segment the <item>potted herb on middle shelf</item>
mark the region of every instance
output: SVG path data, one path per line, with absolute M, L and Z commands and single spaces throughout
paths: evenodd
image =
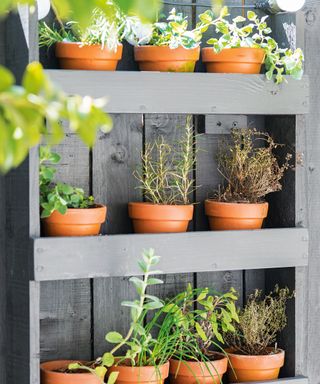
M 201 27 L 193 30 L 188 30 L 188 22 L 187 17 L 184 17 L 182 13 L 176 13 L 176 9 L 172 9 L 166 21 L 156 23 L 147 25 L 142 23 L 137 17 L 132 17 L 127 19 L 127 29 L 126 38 L 128 42 L 134 46 L 134 55 L 141 71 L 179 72 L 193 72 L 196 64 L 200 56 L 200 47 L 202 35 Z
M 238 317 L 235 305 L 235 302 L 238 298 L 232 288 L 226 294 L 211 293 L 208 288 L 202 289 L 193 289 L 188 285 L 188 289 L 171 300 L 165 306 L 163 311 L 168 313 L 167 317 L 172 317 L 172 329 L 180 335 L 176 346 L 174 355 L 170 361 L 170 383 L 181 384 L 208 383 L 217 384 L 222 382 L 222 378 L 227 370 L 228 360 L 222 346 L 224 342 L 222 334 L 227 331 L 233 332 L 235 329 L 232 323 L 238 321 Z M 219 352 L 212 350 L 214 346 Z
M 211 230 L 229 230 L 260 229 L 268 213 L 268 203 L 264 201 L 265 195 L 282 190 L 281 180 L 287 170 L 291 167 L 290 162 L 293 155 L 287 154 L 281 166 L 274 152 L 281 145 L 276 143 L 270 135 L 250 128 L 236 129 L 231 129 L 231 134 L 230 141 L 224 143 L 218 154 L 218 171 L 225 180 L 226 184 L 220 188 L 213 198 L 205 200 L 205 210 L 208 217 Z
M 68 184 L 53 181 L 56 172 L 56 168 L 50 165 L 57 165 L 60 161 L 60 156 L 56 153 L 52 152 L 49 146 L 40 146 L 40 196 L 41 216 L 43 229 L 45 236 L 90 236 L 99 234 L 101 226 L 106 221 L 107 206 L 95 203 L 94 198 L 85 194 L 83 189 L 74 187 Z
M 190 196 L 195 188 L 195 182 L 192 176 L 192 172 L 195 164 L 194 147 L 194 131 L 192 121 L 192 116 L 188 116 L 183 137 L 178 143 L 170 144 L 166 142 L 162 136 L 153 143 L 146 143 L 142 156 L 142 169 L 134 172 L 134 175 L 140 184 L 139 188 L 142 190 L 146 202 L 130 202 L 128 206 L 130 218 L 133 220 L 133 225 L 135 233 L 163 233 L 186 232 L 189 223 L 193 217 L 194 207 L 190 200 Z
M 243 309 L 239 311 L 239 322 L 232 322 L 236 332 L 226 332 L 223 336 L 228 346 L 229 367 L 228 374 L 230 382 L 235 383 L 275 380 L 279 377 L 280 368 L 284 365 L 285 357 L 285 353 L 282 349 L 278 348 L 277 341 L 277 335 L 287 326 L 286 305 L 288 300 L 294 297 L 294 293 L 290 293 L 288 288 L 280 288 L 276 286 L 274 291 L 262 298 L 262 291 L 257 290 L 249 297 L 247 303 Z
M 266 69 L 266 77 L 270 80 L 275 74 L 275 81 L 281 84 L 284 80 L 284 74 L 289 75 L 296 79 L 301 79 L 303 72 L 303 64 L 304 56 L 302 50 L 298 48 L 294 50 L 280 47 L 276 40 L 271 37 L 272 30 L 266 23 L 268 16 L 265 16 L 260 19 L 253 11 L 248 11 L 247 18 L 240 16 L 235 17 L 231 22 L 225 18 L 229 15 L 227 7 L 223 7 L 220 15 L 217 19 L 212 10 L 208 10 L 199 16 L 203 27 L 208 27 L 213 26 L 218 35 L 210 38 L 207 43 L 213 47 L 207 47 L 202 49 L 202 57 L 203 61 L 206 65 L 208 72 L 227 73 L 259 74 L 263 63 Z
M 116 70 L 118 62 L 122 57 L 123 47 L 121 43 L 124 36 L 125 24 L 125 18 L 117 7 L 113 3 L 109 6 L 113 8 L 112 18 L 105 15 L 104 11 L 98 8 L 94 9 L 91 17 L 89 26 L 82 28 L 74 21 L 69 21 L 64 25 L 58 17 L 59 27 L 55 26 L 51 27 L 44 22 L 39 23 L 39 47 L 50 47 L 55 45 L 55 53 L 59 61 L 61 68 L 65 69 L 88 70 L 103 70 L 112 71 Z

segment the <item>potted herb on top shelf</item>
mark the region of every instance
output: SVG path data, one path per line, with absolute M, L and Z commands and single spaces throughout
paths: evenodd
M 263 222 L 268 213 L 268 203 L 264 201 L 265 196 L 273 192 L 282 190 L 281 180 L 286 172 L 290 167 L 291 154 L 287 154 L 284 163 L 280 165 L 274 152 L 276 148 L 282 145 L 274 142 L 273 138 L 267 133 L 263 133 L 251 128 L 246 128 L 242 129 L 232 129 L 230 142 L 225 143 L 218 154 L 218 170 L 227 183 L 220 188 L 213 199 L 207 199 L 205 202 L 205 209 L 212 230 L 226 230 L 261 229 Z
M 168 316 L 173 318 L 173 329 L 180 334 L 174 355 L 170 362 L 170 383 L 180 384 L 209 383 L 217 384 L 222 382 L 222 378 L 227 370 L 228 361 L 225 352 L 221 346 L 224 342 L 222 335 L 223 332 L 228 331 L 233 332 L 235 329 L 232 323 L 238 321 L 238 317 L 235 305 L 235 301 L 238 299 L 233 288 L 226 294 L 210 293 L 209 289 L 193 289 L 189 286 L 187 290 L 177 296 L 166 304 L 163 311 L 168 313 Z M 217 347 L 220 352 L 212 351 L 213 346 Z
M 60 156 L 56 153 L 51 152 L 49 147 L 42 146 L 40 149 L 40 195 L 41 215 L 44 233 L 47 236 L 83 236 L 98 235 L 102 224 L 106 218 L 107 207 L 100 204 L 96 204 L 92 196 L 86 196 L 83 190 L 64 183 L 56 183 L 53 181 L 56 171 L 56 169 L 48 164 L 58 164 L 60 160 Z
M 273 32 L 266 22 L 268 16 L 264 16 L 260 20 L 256 14 L 252 11 L 248 11 L 247 18 L 238 16 L 230 22 L 225 18 L 229 16 L 227 7 L 223 7 L 220 16 L 216 19 L 212 10 L 208 10 L 199 17 L 204 28 L 214 27 L 219 36 L 208 39 L 208 44 L 213 46 L 202 49 L 202 56 L 203 60 L 206 64 L 208 72 L 229 73 L 260 74 L 262 64 L 264 64 L 266 69 L 266 77 L 270 80 L 275 74 L 275 79 L 278 84 L 284 81 L 284 75 L 289 75 L 296 79 L 301 79 L 303 72 L 303 65 L 304 55 L 300 48 L 293 50 L 286 48 L 280 48 L 277 42 L 269 35 Z
M 193 72 L 196 64 L 200 56 L 200 46 L 202 35 L 201 28 L 188 31 L 188 22 L 187 17 L 184 17 L 182 13 L 176 13 L 176 9 L 172 9 L 167 19 L 167 22 L 157 22 L 151 25 L 143 25 L 139 19 L 135 17 L 127 19 L 128 29 L 126 36 L 127 41 L 133 45 L 135 45 L 134 50 L 135 59 L 138 63 L 141 71 L 181 72 Z
M 287 326 L 286 306 L 287 300 L 294 296 L 287 287 L 280 289 L 277 285 L 272 293 L 262 298 L 262 291 L 256 290 L 254 294 L 250 295 L 247 303 L 243 309 L 239 311 L 239 322 L 232 322 L 236 332 L 227 332 L 223 335 L 230 348 L 227 350 L 230 363 L 228 373 L 230 382 L 235 383 L 275 380 L 279 377 L 280 368 L 284 365 L 285 356 L 285 352 L 277 347 L 277 335 Z
M 42 21 L 39 26 L 39 43 L 40 47 L 49 47 L 55 44 L 55 52 L 60 64 L 63 69 L 92 70 L 105 70 L 112 71 L 116 70 L 118 62 L 122 57 L 123 47 L 121 43 L 125 27 L 125 18 L 114 4 L 112 6 L 114 11 L 112 20 L 106 16 L 102 10 L 96 8 L 91 16 L 91 21 L 89 26 L 83 29 L 75 21 L 69 21 L 65 25 L 59 20 L 59 27 L 53 26 L 52 28 Z
M 134 229 L 136 233 L 153 233 L 176 232 L 186 232 L 189 222 L 192 220 L 194 208 L 190 201 L 190 196 L 195 188 L 192 172 L 195 163 L 194 148 L 194 133 L 192 121 L 192 116 L 188 116 L 185 128 L 185 132 L 180 142 L 173 144 L 166 143 L 163 137 L 161 137 L 153 143 L 147 143 L 142 154 L 142 169 L 134 172 L 134 175 L 140 183 L 139 187 L 143 192 L 146 202 L 130 202 L 128 207 L 129 209 L 129 215 L 133 222 Z

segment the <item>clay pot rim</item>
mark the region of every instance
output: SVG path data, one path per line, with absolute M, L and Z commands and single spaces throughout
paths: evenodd
M 242 358 L 248 360 L 255 360 L 260 357 L 260 358 L 273 357 L 277 357 L 284 356 L 286 351 L 280 348 L 277 348 L 277 353 L 270 354 L 264 355 L 246 355 L 239 353 L 235 353 L 235 350 L 230 348 L 225 350 L 228 356 L 233 356 Z M 274 349 L 275 348 L 271 347 L 266 348 L 271 351 L 274 350 Z
M 147 202 L 130 202 L 127 204 L 131 206 L 135 205 L 144 206 L 161 207 L 175 207 L 173 208 L 180 207 L 194 207 L 195 204 L 158 204 Z
M 200 50 L 200 45 L 196 47 L 190 48 L 186 48 L 182 46 L 179 46 L 175 48 L 171 48 L 170 46 L 166 46 L 148 45 L 143 45 L 139 46 L 135 46 L 134 49 L 137 50 L 163 50 L 176 51 L 180 50 L 190 52 Z
M 93 44 L 87 45 L 89 44 L 84 44 L 81 42 L 62 41 L 61 41 L 54 43 L 57 45 L 74 45 L 78 46 L 82 45 L 81 48 L 99 47 L 103 46 L 101 45 L 103 44 Z M 122 43 L 118 43 L 117 46 L 120 47 L 124 45 Z M 105 46 L 104 49 L 108 50 L 110 49 Z
M 92 373 L 88 372 L 78 373 L 74 373 L 56 372 L 57 371 L 51 369 L 45 368 L 46 365 L 52 363 L 62 363 L 61 368 L 71 363 L 85 363 L 85 361 L 81 360 L 48 360 L 50 361 L 42 362 L 40 365 L 40 370 L 44 372 L 49 373 L 52 375 L 57 375 L 62 376 L 60 375 L 66 376 L 71 375 L 76 378 L 79 375 L 81 375 L 81 377 L 85 375 L 92 375 Z M 59 368 L 54 368 L 57 369 Z
M 263 48 L 259 47 L 232 47 L 228 48 L 223 48 L 221 52 L 217 53 L 214 53 L 218 55 L 220 53 L 225 50 L 259 50 L 265 52 Z M 211 50 L 214 51 L 212 47 L 202 47 L 202 50 L 207 50 L 207 51 Z
M 224 202 L 212 199 L 206 199 L 205 202 L 208 203 L 214 203 L 223 205 L 228 206 L 237 206 L 242 205 L 247 206 L 252 205 L 250 206 L 257 205 L 269 205 L 269 203 L 264 201 L 262 202 L 253 203 L 239 202 L 229 203 L 231 202 Z
M 151 365 L 147 366 L 139 366 L 121 365 L 115 365 L 111 367 L 114 369 L 116 369 L 120 367 L 120 368 L 124 369 L 128 369 L 136 371 L 142 369 L 152 369 L 156 370 L 158 369 L 165 368 L 170 364 L 168 360 L 167 362 L 158 366 Z
M 219 357 L 218 359 L 205 361 L 191 361 L 175 359 L 175 358 L 170 359 L 170 375 L 177 373 L 177 368 L 179 367 L 178 374 L 182 375 L 186 372 L 192 371 L 194 375 L 199 376 L 197 375 L 206 376 L 211 376 L 211 374 L 216 375 L 222 375 L 226 372 L 229 359 L 228 359 L 227 355 L 220 352 L 215 352 L 215 356 Z M 208 370 L 208 366 L 211 367 L 210 371 Z M 201 373 L 197 373 L 200 369 Z

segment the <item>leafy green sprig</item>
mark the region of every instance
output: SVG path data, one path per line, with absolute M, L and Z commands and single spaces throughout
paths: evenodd
M 86 196 L 83 190 L 84 189 L 72 187 L 71 185 L 63 183 L 54 183 L 54 177 L 56 173 L 56 168 L 49 165 L 50 163 L 54 165 L 58 164 L 60 161 L 60 156 L 56 153 L 52 152 L 48 146 L 40 146 L 40 173 L 39 177 L 40 185 L 40 204 L 42 209 L 41 218 L 49 217 L 55 210 L 62 214 L 65 214 L 69 208 L 89 208 L 95 206 L 94 198 L 91 196 Z
M 181 13 L 177 13 L 174 7 L 170 12 L 166 22 L 157 22 L 153 24 L 143 24 L 140 19 L 136 17 L 128 18 L 126 38 L 128 42 L 134 45 L 168 46 L 172 49 L 182 47 L 186 49 L 190 49 L 198 47 L 201 43 L 202 34 L 201 32 L 201 28 L 196 28 L 192 30 L 188 30 L 189 23 L 188 22 L 188 18 Z
M 270 36 L 272 32 L 271 28 L 266 23 L 268 16 L 264 16 L 260 20 L 254 11 L 248 11 L 247 18 L 240 16 L 235 17 L 231 22 L 226 19 L 229 14 L 227 7 L 223 7 L 219 17 L 215 19 L 215 15 L 212 10 L 208 10 L 199 16 L 200 20 L 199 26 L 202 26 L 203 30 L 207 29 L 211 26 L 215 27 L 215 31 L 219 34 L 219 37 L 210 38 L 207 43 L 213 46 L 214 52 L 219 53 L 224 49 L 244 47 L 257 48 L 263 49 L 265 53 L 265 58 L 264 62 L 266 69 L 266 77 L 270 80 L 274 76 L 276 83 L 279 84 L 285 81 L 284 75 L 289 75 L 298 80 L 302 78 L 304 56 L 302 50 L 298 48 L 294 50 L 287 48 L 280 48 L 275 39 Z

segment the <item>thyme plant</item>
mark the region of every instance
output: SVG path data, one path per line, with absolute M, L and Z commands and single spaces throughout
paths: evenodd
M 287 154 L 283 163 L 280 166 L 274 151 L 281 145 L 274 142 L 273 138 L 267 133 L 259 132 L 255 129 L 247 128 L 241 129 L 232 129 L 230 142 L 225 142 L 218 154 L 218 170 L 227 183 L 217 193 L 215 197 L 218 200 L 224 202 L 257 203 L 262 201 L 267 194 L 282 190 L 281 180 L 286 170 L 290 169 L 291 154 Z
M 163 137 L 161 137 L 153 143 L 147 143 L 144 150 L 141 155 L 142 161 L 142 171 L 136 170 L 133 174 L 138 180 L 146 200 L 155 204 L 190 204 L 189 198 L 195 189 L 192 173 L 195 163 L 194 146 L 195 148 L 194 131 L 192 121 L 192 116 L 188 116 L 186 123 L 184 135 L 178 143 L 171 144 L 167 143 Z
M 266 23 L 268 16 L 264 16 L 260 20 L 254 11 L 247 11 L 247 18 L 240 16 L 235 17 L 231 22 L 225 18 L 229 16 L 228 7 L 223 7 L 219 16 L 217 19 L 213 10 L 208 10 L 199 16 L 200 20 L 199 27 L 202 26 L 203 30 L 208 29 L 212 25 L 219 36 L 208 39 L 208 44 L 213 46 L 214 52 L 219 53 L 224 49 L 241 47 L 262 48 L 265 52 L 265 58 L 264 62 L 266 69 L 266 77 L 270 80 L 275 74 L 275 80 L 277 84 L 281 83 L 285 80 L 284 75 L 289 75 L 296 79 L 301 79 L 303 74 L 303 66 L 304 56 L 302 50 L 298 48 L 294 50 L 287 48 L 280 48 L 275 39 L 271 37 L 272 30 Z
M 55 210 L 62 214 L 65 214 L 69 208 L 89 208 L 95 206 L 94 198 L 91 196 L 86 196 L 83 189 L 74 187 L 68 184 L 62 183 L 54 183 L 54 177 L 57 169 L 51 165 L 57 165 L 60 161 L 60 157 L 58 154 L 51 151 L 50 147 L 46 146 L 40 146 L 40 172 L 39 176 L 40 188 L 40 204 L 42 209 L 41 218 L 49 217 Z
M 266 355 L 272 353 L 277 353 L 277 335 L 287 326 L 286 306 L 288 300 L 294 297 L 294 293 L 291 293 L 288 288 L 280 289 L 277 285 L 272 292 L 263 298 L 261 290 L 256 290 L 253 294 L 249 296 L 248 301 L 244 308 L 238 312 L 239 322 L 232 322 L 236 332 L 226 332 L 223 336 L 228 344 L 234 352 L 246 355 Z M 275 346 L 270 352 L 271 346 Z

